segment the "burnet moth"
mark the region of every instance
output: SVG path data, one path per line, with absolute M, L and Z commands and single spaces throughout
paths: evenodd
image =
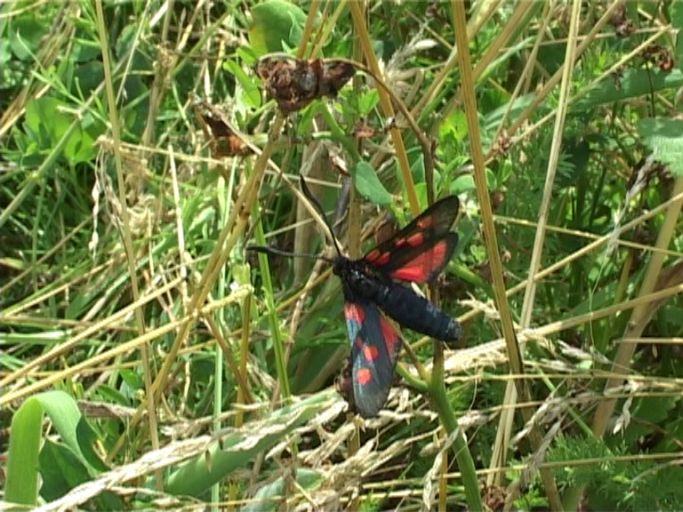
M 443 341 L 453 342 L 461 338 L 461 328 L 458 322 L 443 312 L 428 300 L 396 281 L 423 283 L 430 282 L 440 274 L 452 256 L 459 236 L 449 230 L 458 212 L 459 202 L 456 196 L 448 196 L 434 203 L 405 227 L 361 258 L 353 260 L 343 255 L 337 240 L 320 204 L 311 193 L 302 176 L 301 181 L 302 191 L 321 215 L 332 237 L 337 256 L 331 259 L 320 256 L 299 254 L 328 261 L 332 264 L 334 273 L 340 278 L 345 301 L 344 311 L 351 348 L 351 386 L 356 409 L 360 415 L 367 418 L 376 416 L 386 401 L 391 387 L 396 363 L 401 349 L 402 338 L 396 327 L 388 320 L 387 316 L 402 326 Z M 281 255 L 298 255 L 263 246 L 249 246 L 249 250 Z

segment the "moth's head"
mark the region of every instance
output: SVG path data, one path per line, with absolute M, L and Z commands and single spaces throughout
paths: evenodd
M 332 267 L 333 273 L 341 277 L 347 273 L 349 268 L 349 259 L 341 255 L 337 255 L 337 256 L 333 258 L 333 263 Z

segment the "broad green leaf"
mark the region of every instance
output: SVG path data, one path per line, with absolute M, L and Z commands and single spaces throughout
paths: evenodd
M 236 50 L 236 54 L 239 60 L 243 62 L 245 66 L 250 67 L 254 66 L 258 60 L 258 56 L 250 46 L 245 45 L 240 47 Z
M 472 174 L 466 174 L 458 177 L 450 183 L 449 189 L 449 193 L 457 195 L 461 193 L 473 190 L 476 188 Z
M 309 421 L 317 414 L 330 408 L 338 398 L 335 392 L 327 390 L 273 412 L 262 421 L 253 422 L 225 437 L 221 443 L 216 443 L 205 453 L 201 454 L 172 473 L 167 482 L 166 491 L 172 494 L 199 496 L 216 483 L 222 481 L 234 471 L 250 463 L 260 453 L 283 441 L 290 432 Z
M 10 428 L 9 449 L 7 465 L 7 478 L 5 486 L 5 501 L 29 505 L 35 505 L 37 501 L 38 479 L 38 457 L 40 441 L 42 433 L 42 423 L 43 411 L 39 401 L 30 398 L 24 402 L 13 416 Z
M 127 54 L 130 49 L 136 45 L 136 36 L 137 28 L 135 24 L 128 24 L 122 28 L 116 41 L 113 48 L 114 52 L 113 52 L 116 57 L 121 58 Z
M 592 110 L 597 106 L 631 98 L 645 95 L 669 89 L 674 90 L 683 86 L 683 72 L 677 69 L 667 73 L 644 69 L 628 69 L 619 81 L 613 77 L 609 77 L 602 81 L 584 96 L 573 103 L 570 108 L 574 113 Z
M 95 140 L 85 131 L 79 128 L 69 139 L 64 149 L 64 155 L 71 164 L 73 165 L 84 162 L 89 162 L 95 157 L 96 151 L 96 147 Z
M 455 110 L 442 121 L 439 125 L 439 131 L 438 129 L 440 143 L 445 143 L 448 138 L 456 142 L 463 141 L 467 135 L 468 130 L 467 125 L 467 121 L 464 112 L 459 110 Z
M 75 453 L 65 445 L 47 439 L 40 453 L 40 471 L 43 482 L 39 493 L 44 500 L 51 501 L 57 499 L 79 485 L 91 481 L 93 476 Z M 96 510 L 120 510 L 124 507 L 121 498 L 110 492 L 103 492 L 93 499 L 92 508 Z
M 26 16 L 17 18 L 12 24 L 8 33 L 3 34 L 3 37 L 9 36 L 9 41 L 14 55 L 19 59 L 24 60 L 28 60 L 32 59 L 39 48 L 41 39 L 46 35 L 45 27 L 41 22 L 40 16 Z
M 652 150 L 655 157 L 659 161 L 668 165 L 672 173 L 677 176 L 683 176 L 683 120 L 679 120 L 660 118 L 644 119 L 640 121 L 638 129 L 646 144 Z
M 418 151 L 409 151 L 410 168 L 413 181 L 417 184 L 424 183 L 426 179 L 425 174 L 424 157 L 422 151 L 416 150 Z
M 306 18 L 304 11 L 296 5 L 284 0 L 268 0 L 254 6 L 252 10 L 252 21 L 248 31 L 250 43 L 257 55 L 261 56 L 267 53 L 284 51 L 288 47 L 293 47 L 298 45 Z
M 75 67 L 75 75 L 80 93 L 85 97 L 91 94 L 92 91 L 97 88 L 102 81 L 104 76 L 104 69 L 102 63 L 97 61 L 91 61 Z
M 79 459 L 88 469 L 92 476 L 107 468 L 95 453 L 93 448 L 97 440 L 96 435 L 80 411 L 74 399 L 66 393 L 61 391 L 49 391 L 35 396 L 43 408 L 44 413 L 48 415 L 63 442 Z
M 678 400 L 675 400 L 670 397 L 645 397 L 637 399 L 634 403 L 634 415 L 649 425 L 654 424 L 661 424 L 669 416 L 668 412 L 673 411 L 677 406 Z
M 261 487 L 250 503 L 243 508 L 243 512 L 265 512 L 278 510 L 284 495 L 284 489 L 285 481 L 283 477 L 279 477 L 275 481 Z M 302 488 L 308 491 L 313 490 L 319 483 L 321 479 L 320 473 L 314 470 L 306 468 L 299 468 L 296 472 L 296 482 Z
M 37 140 L 39 147 L 44 150 L 52 150 L 74 123 L 81 123 L 73 115 L 65 113 L 67 105 L 54 98 L 44 97 L 28 102 L 26 109 L 25 127 Z M 63 156 L 73 165 L 92 160 L 97 152 L 93 137 L 78 124 L 69 136 L 63 149 Z
M 25 128 L 33 134 L 41 148 L 48 148 L 52 146 L 54 141 L 58 140 L 68 128 L 70 123 L 64 114 L 60 112 L 60 108 L 66 106 L 61 102 L 55 98 L 47 97 L 43 97 L 28 102 L 26 107 Z
M 371 89 L 370 91 L 363 93 L 358 96 L 358 104 L 359 114 L 362 116 L 367 116 L 375 108 L 379 101 L 379 94 L 377 89 Z
M 676 48 L 674 58 L 679 70 L 683 71 L 683 0 L 675 0 L 670 3 L 671 22 L 672 28 L 678 32 L 676 39 Z
M 240 87 L 238 90 L 237 95 L 240 100 L 249 107 L 255 109 L 261 107 L 261 94 L 260 89 L 256 82 L 256 80 L 253 76 L 247 75 L 240 65 L 236 62 L 232 60 L 227 60 L 224 65 L 224 68 L 228 70 L 236 79 Z
M 418 204 L 421 205 L 421 209 L 425 209 L 428 202 L 427 186 L 425 181 L 415 183 L 415 192 L 417 196 L 418 200 Z M 404 200 L 407 204 L 407 198 L 404 194 Z
M 377 176 L 375 169 L 368 162 L 360 160 L 352 170 L 352 174 L 355 186 L 358 192 L 373 203 L 381 205 L 389 205 L 392 201 L 392 197 L 382 184 Z
M 232 271 L 235 282 L 240 285 L 248 285 L 252 283 L 252 277 L 250 273 L 250 266 L 245 263 L 233 263 L 231 266 L 231 271 Z
M 8 466 L 8 478 L 7 499 L 22 503 L 34 504 L 39 469 L 44 482 L 46 478 L 43 470 L 66 475 L 75 464 L 80 468 L 73 468 L 83 477 L 78 481 L 72 483 L 72 487 L 79 484 L 106 468 L 95 453 L 93 447 L 96 440 L 94 433 L 83 417 L 74 399 L 63 391 L 48 391 L 27 399 L 15 414 L 12 423 L 10 435 L 10 460 Z M 61 465 L 56 461 L 48 458 L 47 466 L 41 449 L 39 465 L 38 449 L 42 435 L 42 419 L 45 414 L 49 417 L 62 442 L 58 447 L 71 453 L 68 461 Z M 70 489 L 59 486 L 63 494 Z
M 47 440 L 40 452 L 40 473 L 43 481 L 40 492 L 42 498 L 48 501 L 56 500 L 75 487 L 90 480 L 90 476 L 87 470 L 72 450 L 62 444 Z
M 9 62 L 12 56 L 10 49 L 10 44 L 8 40 L 2 39 L 0 42 L 0 64 L 5 64 Z

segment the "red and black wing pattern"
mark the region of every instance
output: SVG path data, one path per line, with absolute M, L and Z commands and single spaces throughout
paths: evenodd
M 452 256 L 458 240 L 457 234 L 449 230 L 455 219 L 460 204 L 457 196 L 448 196 L 436 202 L 391 238 L 381 243 L 363 258 L 366 263 L 392 278 L 407 281 L 422 283 L 432 280 L 441 272 Z
M 354 400 L 357 411 L 362 417 L 374 417 L 384 405 L 392 384 L 395 366 L 401 347 L 402 340 L 399 332 L 379 310 L 375 304 L 363 300 L 347 301 L 344 309 L 349 337 L 351 342 L 352 378 Z

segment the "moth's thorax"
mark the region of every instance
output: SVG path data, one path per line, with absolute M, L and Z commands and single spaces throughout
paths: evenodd
M 344 292 L 348 299 L 348 295 L 356 296 L 372 300 L 376 300 L 380 294 L 386 293 L 385 278 L 369 266 L 363 259 L 353 260 L 339 255 L 335 260 L 333 266 L 333 271 L 342 281 Z

